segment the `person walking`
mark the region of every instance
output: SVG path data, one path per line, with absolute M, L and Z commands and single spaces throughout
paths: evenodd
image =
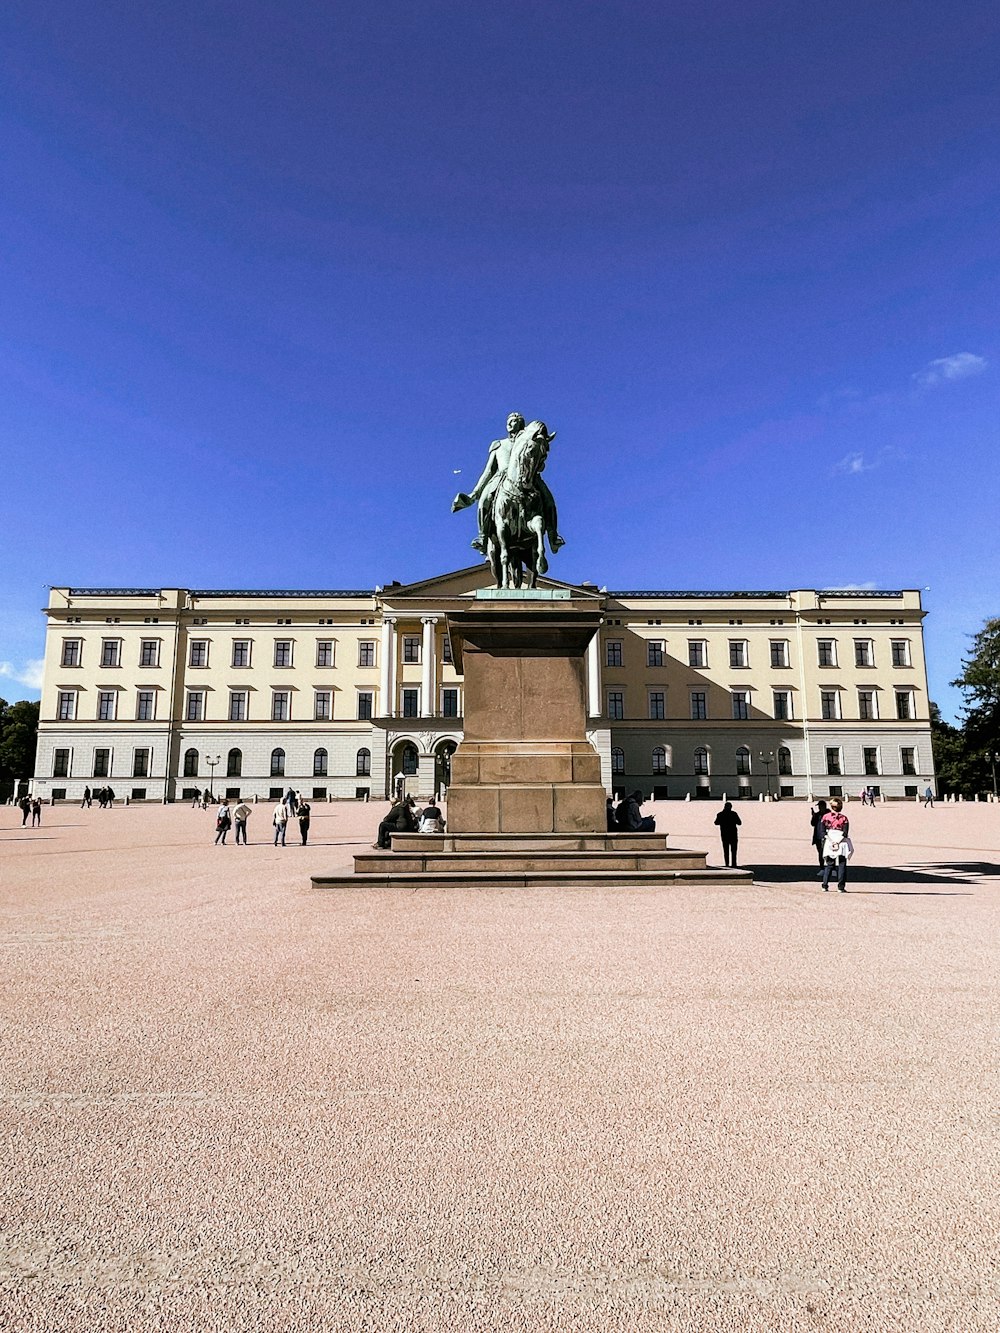
M 933 808 L 935 799 L 932 787 L 929 784 L 926 788 L 924 795 L 924 808 Z
M 112 809 L 115 798 L 115 793 L 109 784 L 105 789 L 106 808 Z
M 308 842 L 308 838 L 310 825 L 311 811 L 309 804 L 304 801 L 300 801 L 296 813 L 299 826 L 301 841 L 301 845 L 306 846 Z
M 22 812 L 22 827 L 26 826 L 31 810 L 31 799 L 26 795 L 19 800 L 18 805 Z
M 217 812 L 215 845 L 220 842 L 225 845 L 228 832 L 231 826 L 232 820 L 231 812 L 227 800 L 223 799 Z
M 89 785 L 85 787 L 81 803 L 81 808 L 90 808 L 92 803 L 92 795 Z
M 734 811 L 731 802 L 726 801 L 722 810 L 717 815 L 714 822 L 720 829 L 724 858 L 726 867 L 738 868 L 737 863 L 738 839 L 738 829 L 742 822 L 738 813 Z
M 835 868 L 837 873 L 837 887 L 840 892 L 845 892 L 847 859 L 853 854 L 853 847 L 849 838 L 849 820 L 843 813 L 843 804 L 839 798 L 833 798 L 830 803 L 830 809 L 823 817 L 821 822 L 824 830 L 822 883 L 823 891 L 828 891 L 830 878 Z
M 288 809 L 284 799 L 278 801 L 274 808 L 272 819 L 274 830 L 274 846 L 278 846 L 279 838 L 282 846 L 286 846 L 286 835 L 288 816 Z
M 42 803 L 40 797 L 36 797 L 32 800 L 31 807 L 31 816 L 32 814 L 31 826 L 34 827 L 41 825 Z
M 245 800 L 241 800 L 233 811 L 235 835 L 235 842 L 238 846 L 242 840 L 243 845 L 247 845 L 247 821 L 253 809 Z
M 825 835 L 822 825 L 822 820 L 828 811 L 827 801 L 819 799 L 810 814 L 812 832 L 811 841 L 817 851 L 820 875 L 824 866 L 823 843 Z

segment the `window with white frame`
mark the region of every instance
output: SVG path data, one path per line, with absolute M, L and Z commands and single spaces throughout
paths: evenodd
M 274 658 L 273 665 L 277 668 L 290 668 L 293 664 L 293 640 L 282 639 L 274 641 Z
M 785 690 L 774 690 L 773 695 L 773 715 L 776 720 L 791 720 L 793 716 L 791 691 Z
M 420 690 L 415 687 L 406 687 L 401 690 L 402 702 L 402 716 L 405 718 L 414 718 L 419 716 Z
M 62 647 L 61 664 L 64 667 L 80 667 L 82 659 L 82 640 L 78 638 L 63 639 Z
M 358 720 L 369 720 L 373 718 L 374 694 L 373 690 L 359 690 L 357 694 L 357 716 Z
M 692 720 L 707 720 L 707 691 L 691 691 L 690 696 L 690 715 Z
M 197 777 L 199 770 L 199 751 L 193 747 L 186 750 L 184 754 L 182 777 Z
M 624 717 L 624 692 L 621 690 L 609 690 L 607 693 L 607 715 L 609 719 L 616 720 L 622 720 Z
M 664 640 L 649 640 L 647 643 L 647 665 L 650 667 L 662 667 L 664 663 Z
M 666 752 L 665 747 L 653 747 L 652 754 L 652 773 L 655 775 L 662 775 L 667 773 L 667 765 Z
M 150 773 L 151 749 L 144 747 L 134 748 L 132 775 L 134 777 L 148 777 Z
M 334 640 L 318 640 L 316 646 L 316 666 L 320 668 L 331 668 L 335 666 L 334 655 Z
M 818 663 L 819 667 L 837 667 L 837 640 L 830 638 L 817 640 Z
M 787 640 L 779 639 L 781 640 L 770 640 L 770 664 L 773 669 L 780 669 L 789 667 L 789 645 Z
M 151 721 L 155 719 L 155 708 L 156 692 L 151 690 L 142 690 L 137 692 L 137 704 L 136 719 L 140 721 Z
M 896 668 L 911 666 L 910 643 L 908 639 L 895 639 L 891 641 L 891 658 L 892 666 Z
M 118 668 L 121 663 L 121 639 L 102 639 L 100 666 L 106 668 Z
M 98 691 L 98 700 L 97 719 L 103 721 L 112 721 L 116 719 L 117 705 L 117 690 Z
M 749 716 L 750 702 L 750 695 L 748 690 L 734 690 L 732 693 L 732 716 L 734 720 L 748 720 Z
M 93 766 L 93 777 L 108 777 L 110 773 L 111 759 L 111 749 L 106 747 L 102 747 L 94 749 Z
M 53 777 L 68 777 L 70 774 L 70 748 L 56 748 L 53 753 Z
M 837 720 L 840 716 L 840 703 L 839 690 L 822 690 L 820 699 L 821 709 L 821 719 L 826 720 Z
M 837 776 L 842 776 L 842 766 L 841 751 L 840 747 L 833 746 L 831 747 L 825 747 L 826 765 L 826 771 L 828 775 Z
M 274 690 L 272 694 L 272 701 L 271 720 L 283 722 L 290 720 L 290 692 L 286 690 Z
M 612 766 L 612 773 L 616 775 L 622 775 L 625 771 L 625 757 L 624 750 L 618 747 L 613 747 L 611 752 Z
M 875 665 L 873 641 L 869 638 L 854 640 L 855 658 L 855 667 L 868 668 Z
M 457 688 L 449 687 L 441 689 L 441 716 L 454 718 L 459 716 L 459 692 Z
M 791 752 L 789 748 L 784 746 L 778 748 L 777 757 L 778 774 L 781 776 L 791 776 L 793 773 Z
M 900 751 L 901 761 L 901 770 L 902 774 L 911 776 L 916 775 L 917 771 L 915 755 L 915 747 L 901 747 Z
M 419 664 L 421 659 L 421 639 L 419 635 L 405 635 L 403 638 L 403 652 L 402 659 L 405 664 Z
M 209 641 L 205 639 L 192 639 L 189 643 L 189 652 L 188 667 L 193 668 L 206 668 L 209 664 Z
M 252 643 L 251 639 L 235 639 L 232 646 L 232 667 L 237 668 L 249 668 L 251 665 Z
M 751 772 L 751 755 L 748 747 L 742 746 L 737 748 L 736 753 L 736 774 L 742 776 L 748 776 Z
M 706 747 L 697 747 L 693 753 L 693 771 L 696 776 L 707 776 L 710 770 L 709 765 L 709 753 Z
M 242 777 L 242 762 L 243 758 L 242 751 L 238 748 L 231 748 L 227 754 L 226 774 L 228 778 Z
M 356 758 L 356 776 L 370 776 L 371 772 L 371 753 L 370 749 L 366 747 L 362 747 L 357 751 Z
M 623 640 L 607 640 L 605 645 L 606 649 L 606 666 L 617 668 L 623 665 Z
M 876 745 L 871 747 L 863 747 L 863 768 L 865 776 L 878 776 L 881 772 L 879 748 Z
M 706 640 L 700 639 L 688 640 L 688 663 L 689 667 L 701 669 L 706 668 L 708 664 L 708 645 Z
M 865 721 L 877 720 L 878 716 L 877 697 L 877 691 L 873 689 L 858 689 L 858 707 L 859 719 Z
M 729 640 L 729 664 L 731 669 L 744 668 L 748 666 L 748 641 L 740 639 Z
M 663 720 L 665 717 L 665 691 L 661 690 L 650 690 L 648 693 L 648 715 L 651 720 Z
M 77 691 L 60 691 L 58 695 L 57 710 L 57 720 L 62 721 L 74 720 L 76 716 L 77 700 Z
M 229 704 L 229 721 L 243 721 L 248 720 L 248 700 L 249 696 L 247 691 L 230 691 Z
M 450 637 L 446 632 L 442 639 L 442 662 L 445 664 L 453 664 L 453 652 Z
M 328 690 L 315 690 L 314 695 L 314 720 L 330 721 L 332 717 L 332 692 Z
M 143 639 L 140 643 L 140 649 L 139 666 L 147 668 L 159 667 L 160 643 L 159 639 Z
M 913 690 L 895 690 L 896 716 L 898 720 L 914 720 L 915 714 Z
M 270 758 L 270 776 L 275 777 L 284 776 L 285 772 L 285 750 L 279 747 L 272 750 Z
M 363 640 L 359 642 L 358 666 L 363 667 L 374 667 L 376 664 L 376 642 L 373 640 Z
M 328 751 L 322 747 L 314 750 L 313 763 L 313 777 L 324 777 L 328 776 Z
M 185 721 L 202 721 L 204 716 L 205 693 L 202 691 L 188 691 L 187 695 L 185 713 Z

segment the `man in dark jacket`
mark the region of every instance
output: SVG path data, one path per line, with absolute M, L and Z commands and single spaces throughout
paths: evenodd
M 737 868 L 738 829 L 742 822 L 740 816 L 733 810 L 732 802 L 726 801 L 723 809 L 716 817 L 714 823 L 719 827 L 726 867 Z
M 655 832 L 655 820 L 651 817 L 642 817 L 641 812 L 641 806 L 644 800 L 642 790 L 636 790 L 621 802 L 616 812 L 619 827 L 624 833 Z
M 416 832 L 417 823 L 414 811 L 415 799 L 410 796 L 400 800 L 391 807 L 386 817 L 379 825 L 377 839 L 372 847 L 384 850 L 391 850 L 391 835 L 395 832 Z

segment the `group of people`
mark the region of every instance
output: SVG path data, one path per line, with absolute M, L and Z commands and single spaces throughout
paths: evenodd
M 32 798 L 26 795 L 18 800 L 17 805 L 22 812 L 22 827 L 26 826 L 30 817 L 32 827 L 41 825 L 42 801 L 39 797 Z
M 607 798 L 606 806 L 607 828 L 608 833 L 643 833 L 655 831 L 655 819 L 651 816 L 643 816 L 641 812 L 644 796 L 641 790 L 637 790 L 627 795 L 623 796 L 616 808 L 612 797 Z
M 379 825 L 376 842 L 372 844 L 373 848 L 383 850 L 390 850 L 392 834 L 409 832 L 432 833 L 443 833 L 445 829 L 444 815 L 434 799 L 418 813 L 415 799 L 412 795 L 398 798 Z
M 88 785 L 84 790 L 81 802 L 81 808 L 91 808 L 93 800 L 97 801 L 100 809 L 112 808 L 115 798 L 115 794 L 112 788 L 108 786 L 92 790 Z
M 300 794 L 289 788 L 272 810 L 272 826 L 274 833 L 274 846 L 285 846 L 288 826 L 293 821 L 297 821 L 302 846 L 307 846 L 311 819 L 311 807 Z M 254 808 L 244 799 L 231 808 L 228 799 L 222 799 L 216 811 L 215 831 L 215 844 L 225 845 L 230 831 L 235 830 L 235 844 L 247 844 L 247 823 Z

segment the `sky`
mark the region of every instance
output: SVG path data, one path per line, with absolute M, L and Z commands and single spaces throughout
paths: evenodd
M 1000 609 L 996 531 L 1000 376 L 1000 15 L 993 3 L 798 3 L 697 0 L 487 4 L 192 0 L 14 0 L 0 10 L 0 454 L 0 696 L 37 699 L 47 585 L 348 588 L 413 581 L 472 563 L 473 516 L 449 513 L 454 492 L 472 486 L 511 409 L 557 430 L 546 472 L 567 544 L 551 564 L 554 577 L 617 588 L 776 589 L 844 586 L 923 589 L 931 697 L 953 718 L 962 701 L 951 685 L 974 632 Z

